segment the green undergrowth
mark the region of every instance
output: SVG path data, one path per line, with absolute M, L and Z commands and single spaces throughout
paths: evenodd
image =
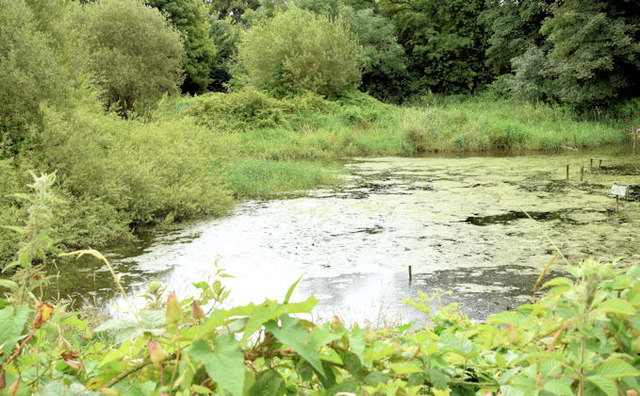
M 219 280 L 194 284 L 200 293 L 180 301 L 173 292 L 165 299 L 161 285 L 151 285 L 146 294 L 148 307 L 123 317 L 108 320 L 97 326 L 81 313 L 68 311 L 64 303 L 48 304 L 29 292 L 23 303 L 16 302 L 16 296 L 40 286 L 34 282 L 3 281 L 0 286 L 9 292 L 0 302 L 2 374 L 10 395 L 187 395 L 200 394 L 223 395 L 475 395 L 620 395 L 640 388 L 640 267 L 588 261 L 567 269 L 572 278 L 560 277 L 546 283 L 547 294 L 539 301 L 488 317 L 484 323 L 474 323 L 459 312 L 457 304 L 437 306 L 438 297 L 421 294 L 406 302 L 425 313 L 426 327 L 408 323 L 395 327 L 373 329 L 356 326 L 346 328 L 337 317 L 330 323 L 314 323 L 307 319 L 318 301 L 312 297 L 298 303 L 289 300 L 294 284 L 282 301 L 266 300 L 260 304 L 230 307 L 223 304 L 229 292 Z M 108 263 L 97 251 L 76 252 L 91 255 Z
M 225 172 L 230 182 L 230 187 L 236 197 L 245 198 L 251 198 L 268 196 L 275 193 L 294 192 L 308 189 L 322 185 L 329 185 L 336 182 L 334 175 L 338 170 L 330 174 L 326 166 L 314 162 L 298 161 L 274 161 L 255 159 L 239 159 L 230 163 Z
M 419 105 L 408 109 L 404 121 L 405 129 L 419 151 L 449 150 L 460 151 L 481 151 L 505 149 L 510 150 L 536 150 L 555 151 L 569 148 L 573 149 L 590 148 L 613 143 L 621 143 L 627 138 L 625 127 L 622 123 L 610 122 L 579 121 L 577 116 L 568 110 L 545 105 L 503 100 L 484 100 L 481 96 L 469 100 L 438 105 Z

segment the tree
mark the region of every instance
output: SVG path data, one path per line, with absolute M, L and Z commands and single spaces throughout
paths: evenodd
M 512 66 L 514 73 L 508 80 L 511 91 L 519 98 L 533 102 L 548 100 L 553 93 L 550 87 L 551 82 L 548 78 L 550 74 L 550 64 L 544 51 L 535 46 L 531 46 L 526 52 L 512 59 Z
M 269 18 L 293 6 L 325 16 L 331 19 L 341 19 L 354 35 L 359 43 L 363 48 L 363 72 L 361 84 L 359 88 L 382 100 L 397 101 L 402 97 L 406 68 L 406 58 L 404 50 L 397 40 L 395 27 L 390 20 L 374 10 L 375 4 L 367 0 L 354 3 L 357 9 L 349 5 L 343 0 L 298 0 L 291 2 L 280 0 L 263 0 L 260 8 L 250 14 L 248 19 L 252 21 Z
M 422 0 L 382 0 L 379 4 L 382 13 L 390 18 L 398 30 L 398 40 L 407 53 L 410 90 L 415 93 L 430 91 L 441 93 L 470 93 L 478 86 L 488 81 L 489 76 L 485 69 L 484 54 L 486 46 L 486 34 L 476 21 L 484 8 L 484 0 L 454 0 L 444 1 Z
M 640 70 L 640 4 L 633 0 L 608 1 L 604 0 L 565 0 L 556 2 L 552 8 L 552 16 L 543 23 L 542 31 L 552 46 L 548 56 L 551 61 L 555 92 L 561 101 L 583 107 L 609 103 L 620 98 L 636 96 L 640 85 L 638 74 Z
M 91 54 L 91 67 L 98 84 L 102 88 L 104 101 L 107 106 L 118 106 L 122 113 L 133 110 L 139 110 L 166 94 L 177 94 L 183 79 L 181 64 L 184 54 L 181 36 L 161 14 L 158 10 L 145 5 L 137 0 L 105 0 L 101 2 L 84 5 L 76 17 L 78 25 L 83 27 L 86 42 Z
M 396 102 L 401 101 L 405 88 L 407 61 L 403 47 L 397 42 L 396 31 L 395 27 L 390 20 L 379 14 L 375 13 L 371 7 L 355 11 L 352 7 L 343 6 L 341 15 L 343 19 L 363 47 L 364 52 L 362 81 L 360 89 L 381 100 Z
M 245 22 L 244 18 L 244 13 L 249 10 L 256 10 L 260 5 L 260 0 L 205 0 L 208 6 L 210 15 L 214 18 L 220 20 L 231 18 L 234 23 L 239 23 L 241 24 Z
M 548 16 L 547 9 L 552 0 L 487 0 L 486 8 L 480 15 L 479 21 L 482 23 L 489 35 L 486 53 L 486 62 L 496 76 L 510 72 L 512 59 L 525 53 L 530 46 L 536 46 L 545 50 L 545 38 L 540 32 L 543 20 Z
M 338 96 L 351 89 L 356 89 L 361 79 L 362 49 L 352 34 L 340 19 L 333 20 L 295 7 L 277 15 L 273 18 L 262 22 L 248 31 L 241 40 L 238 51 L 238 61 L 244 72 L 243 78 L 248 84 L 266 89 L 276 94 L 299 93 L 307 90 L 331 97 Z
M 45 103 L 52 105 L 63 103 L 68 96 L 70 91 L 83 78 L 82 68 L 77 65 L 69 65 L 73 57 L 67 38 L 73 37 L 73 32 L 67 31 L 65 38 L 58 42 L 54 36 L 64 15 L 68 14 L 69 5 L 54 0 L 34 5 L 44 7 L 51 5 L 58 7 L 55 14 L 47 14 L 45 18 L 37 18 L 41 10 L 30 7 L 30 3 L 24 0 L 0 0 L 0 158 L 14 155 L 27 145 L 36 135 L 41 122 L 41 105 Z
M 156 8 L 165 14 L 175 28 L 183 34 L 185 55 L 183 62 L 183 67 L 185 71 L 185 79 L 181 87 L 182 92 L 195 93 L 204 93 L 211 82 L 210 76 L 211 66 L 214 62 L 216 51 L 213 39 L 210 35 L 211 27 L 209 23 L 205 7 L 201 0 L 146 0 L 146 4 Z
M 233 56 L 235 55 L 240 38 L 242 28 L 230 18 L 223 19 L 210 19 L 211 31 L 211 35 L 214 40 L 216 48 L 216 54 L 210 66 L 210 82 L 208 88 L 209 91 L 225 91 L 228 83 L 232 78 Z

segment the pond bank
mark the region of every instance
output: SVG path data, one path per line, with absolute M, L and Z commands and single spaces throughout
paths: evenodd
M 406 297 L 415 297 L 418 291 L 430 293 L 438 289 L 450 290 L 464 312 L 476 319 L 529 301 L 535 279 L 555 254 L 554 243 L 573 264 L 589 256 L 606 261 L 622 255 L 632 262 L 640 259 L 640 250 L 633 242 L 633 233 L 639 220 L 637 201 L 624 201 L 619 214 L 615 214 L 615 201 L 608 194 L 611 183 L 639 185 L 637 157 L 612 151 L 514 157 L 426 158 L 382 158 L 353 160 L 344 168 L 350 176 L 342 186 L 281 197 L 274 200 L 253 200 L 240 204 L 230 216 L 188 224 L 151 236 L 146 243 L 114 247 L 109 254 L 129 291 L 140 294 L 146 283 L 156 278 L 185 297 L 193 292 L 189 283 L 209 279 L 215 271 L 214 261 L 235 278 L 226 280 L 232 291 L 230 303 L 238 304 L 270 298 L 282 299 L 288 286 L 302 275 L 295 298 L 315 295 L 320 301 L 317 314 L 325 319 L 337 313 L 350 321 L 420 320 L 419 313 L 399 303 Z M 112 282 L 106 269 L 87 262 L 59 266 L 62 275 L 57 288 L 62 295 L 84 296 L 104 303 L 114 298 Z M 610 158 L 601 169 L 588 169 L 590 156 Z M 585 164 L 588 170 L 580 183 L 578 169 Z M 559 259 L 552 269 L 556 275 L 564 266 Z M 413 266 L 413 282 L 408 281 L 407 265 Z M 570 181 L 565 181 L 566 163 L 571 167 Z

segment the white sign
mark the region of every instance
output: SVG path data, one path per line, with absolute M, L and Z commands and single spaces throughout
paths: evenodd
M 613 195 L 624 197 L 628 194 L 629 186 L 626 186 L 618 185 L 615 183 L 613 183 L 611 188 L 611 192 L 609 192 Z

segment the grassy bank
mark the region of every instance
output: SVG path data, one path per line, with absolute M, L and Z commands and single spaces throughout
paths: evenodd
M 569 145 L 584 148 L 624 141 L 628 126 L 621 122 L 581 122 L 571 112 L 547 106 L 478 97 L 460 98 L 426 97 L 404 107 L 384 104 L 364 94 L 356 94 L 333 102 L 312 94 L 277 100 L 252 88 L 229 94 L 214 93 L 201 96 L 164 100 L 154 112 L 143 117 L 124 120 L 114 115 L 104 114 L 98 102 L 89 99 L 64 111 L 47 110 L 31 149 L 0 163 L 2 183 L 0 187 L 0 225 L 22 224 L 26 214 L 23 202 L 11 193 L 25 191 L 30 179 L 28 171 L 57 173 L 56 193 L 63 199 L 57 204 L 53 238 L 68 247 L 100 246 L 119 238 L 130 238 L 132 229 L 201 216 L 223 214 L 239 199 L 264 197 L 274 193 L 307 189 L 337 182 L 338 159 L 356 156 L 415 155 L 437 151 L 518 150 L 561 150 Z M 0 262 L 10 260 L 15 244 L 25 236 L 3 229 L 0 233 Z

